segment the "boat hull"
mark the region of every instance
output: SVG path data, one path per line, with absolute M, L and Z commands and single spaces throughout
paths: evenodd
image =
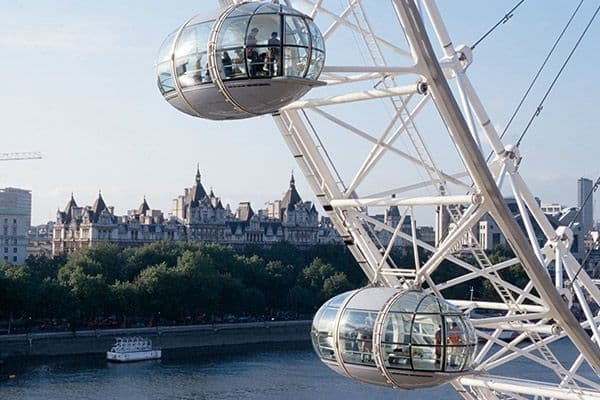
M 161 350 L 151 350 L 147 351 L 123 352 L 107 352 L 107 360 L 113 362 L 134 362 L 139 361 L 160 359 L 162 355 Z

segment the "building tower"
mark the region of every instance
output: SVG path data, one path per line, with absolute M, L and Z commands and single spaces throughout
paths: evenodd
M 580 220 L 584 233 L 586 233 L 592 230 L 594 221 L 593 214 L 593 184 L 592 180 L 582 177 L 577 180 L 577 196 L 578 206 L 581 210 L 580 216 Z M 589 194 L 590 197 L 586 203 L 586 199 Z
M 0 231 L 0 239 L 1 243 L 0 252 L 0 262 L 8 262 L 14 264 L 23 264 L 27 256 L 27 233 L 30 227 L 31 221 L 31 191 L 11 187 L 0 189 L 0 223 L 2 227 Z

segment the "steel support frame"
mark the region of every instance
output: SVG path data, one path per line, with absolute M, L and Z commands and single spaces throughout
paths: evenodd
M 439 113 L 444 121 L 461 157 L 475 184 L 481 192 L 492 215 L 518 257 L 542 298 L 551 306 L 555 313 L 554 318 L 562 324 L 563 328 L 594 370 L 600 372 L 600 350 L 581 327 L 557 291 L 550 279 L 545 268 L 540 262 L 536 255 L 527 244 L 527 240 L 511 214 L 490 172 L 478 146 L 474 139 L 440 67 L 428 37 L 422 33 L 426 31 L 418 9 L 413 1 L 393 0 L 407 37 L 419 60 L 428 67 L 423 70 Z M 452 41 L 442 38 L 441 42 L 446 44 L 445 49 L 449 49 Z M 426 1 L 425 6 L 431 18 L 430 2 Z M 436 31 L 439 37 L 442 31 L 439 27 Z
M 556 238 L 556 234 L 541 211 L 516 170 L 506 172 L 506 164 L 512 162 L 505 157 L 499 161 L 502 165 L 501 179 L 505 172 L 510 175 L 514 191 L 521 201 L 519 207 L 529 209 L 531 216 L 541 227 L 549 241 L 554 240 L 556 247 L 556 258 L 562 256 L 565 271 L 573 277 L 575 273 L 592 298 L 600 304 L 600 292 L 586 273 L 580 270 L 580 266 L 563 243 Z M 541 286 L 543 290 L 542 297 L 559 311 L 555 318 L 572 329 L 570 336 L 578 348 L 582 349 L 591 366 L 598 368 L 598 355 L 597 348 L 585 334 L 581 335 L 580 325 L 569 319 L 570 312 L 558 301 L 556 291 L 550 281 L 541 272 L 547 273 L 540 264 L 540 254 L 524 246 L 516 250 L 520 257 L 525 257 L 527 271 L 536 276 L 536 287 Z M 369 238 L 364 226 L 364 222 L 357 215 L 362 211 L 358 208 L 351 212 L 344 212 L 339 210 L 327 211 L 336 228 L 346 238 L 352 238 L 350 248 L 368 277 L 373 268 L 365 268 L 365 264 L 372 265 L 385 265 L 385 258 L 378 257 L 379 251 Z M 491 380 L 486 377 L 461 378 L 456 386 L 468 385 L 480 393 L 487 393 L 491 399 L 494 391 L 503 391 L 525 395 L 542 396 L 557 398 L 599 398 L 598 393 L 585 391 L 572 391 L 547 385 L 536 391 L 526 383 L 503 378 Z M 326 164 L 319 152 L 318 147 L 309 139 L 310 135 L 298 113 L 292 110 L 283 112 L 276 119 L 286 118 L 288 123 L 293 120 L 295 133 L 291 134 L 288 124 L 286 141 L 297 159 L 305 176 L 319 176 L 323 179 L 323 172 L 328 171 Z M 489 144 L 498 158 L 505 156 L 505 149 L 466 75 L 462 73 L 458 82 L 464 114 L 477 119 Z M 329 174 L 325 179 L 317 180 L 309 178 L 309 182 L 323 205 L 327 205 L 328 199 L 343 198 L 333 175 Z M 432 0 L 424 0 L 424 7 L 430 18 L 447 57 L 457 57 Z M 475 142 L 476 128 L 473 121 L 468 122 L 464 121 L 453 121 L 454 130 L 449 129 L 454 136 L 469 132 L 476 149 L 481 147 Z M 503 228 L 508 231 L 509 240 L 513 245 L 526 243 L 521 232 L 516 233 L 505 221 Z M 497 219 L 509 219 L 501 204 L 492 204 L 493 216 Z M 334 18 L 338 24 L 345 25 L 358 32 L 364 34 L 362 29 Z M 322 1 L 314 2 L 313 15 L 322 10 Z M 329 188 L 329 196 L 319 196 L 325 186 Z M 572 368 L 576 369 L 583 359 L 583 355 L 577 359 Z M 301 159 L 310 148 L 310 161 Z M 595 328 L 597 322 L 592 317 L 587 321 Z M 409 1 L 392 0 L 395 4 L 405 3 L 411 5 Z M 475 181 L 478 188 L 482 184 L 480 175 Z M 528 231 L 529 241 L 533 244 L 534 235 Z M 385 41 L 381 40 L 379 44 L 392 50 Z M 445 118 L 453 119 L 452 112 L 446 112 Z M 413 42 L 409 40 L 414 54 L 415 50 Z M 303 144 L 298 147 L 298 137 Z M 312 3 L 304 0 L 298 0 L 304 3 Z M 392 285 L 397 285 L 398 281 L 393 281 Z M 472 398 L 467 393 L 464 398 Z M 320 157 L 322 162 L 314 161 Z M 305 132 L 298 133 L 302 128 Z M 487 191 L 482 191 L 485 197 Z M 377 264 L 370 264 L 376 260 Z M 337 188 L 337 193 L 332 189 Z M 529 220 L 529 215 L 524 216 Z M 423 73 L 430 79 L 427 73 Z M 462 137 L 468 142 L 468 138 Z

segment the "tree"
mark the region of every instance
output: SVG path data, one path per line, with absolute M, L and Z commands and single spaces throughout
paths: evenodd
M 125 282 L 117 281 L 110 286 L 109 289 L 111 301 L 111 307 L 114 312 L 122 317 L 123 325 L 125 328 L 127 325 L 127 317 L 129 316 L 138 315 L 139 311 L 139 305 L 138 298 L 139 300 L 138 288 L 133 283 L 126 281 Z
M 5 262 L 0 267 L 0 302 L 0 308 L 8 312 L 9 324 L 8 330 L 10 334 L 12 322 L 15 317 L 24 317 L 26 309 L 31 309 L 31 305 L 29 301 L 29 295 L 31 287 L 31 278 L 27 268 L 24 266 L 14 266 Z
M 339 294 L 353 289 L 352 285 L 349 282 L 345 273 L 341 272 L 336 272 L 331 276 L 325 279 L 324 284 L 323 282 L 322 296 L 328 299 L 333 297 Z

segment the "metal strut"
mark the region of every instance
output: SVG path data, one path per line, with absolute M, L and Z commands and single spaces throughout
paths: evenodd
M 422 64 L 424 74 L 437 108 L 465 165 L 475 184 L 483 196 L 491 213 L 524 267 L 543 300 L 556 312 L 556 318 L 593 369 L 600 373 L 600 351 L 583 329 L 555 288 L 546 271 L 529 245 L 527 239 L 514 219 L 501 194 L 473 137 L 440 67 L 428 36 L 424 34 L 426 29 L 414 0 L 393 0 L 407 37 Z

